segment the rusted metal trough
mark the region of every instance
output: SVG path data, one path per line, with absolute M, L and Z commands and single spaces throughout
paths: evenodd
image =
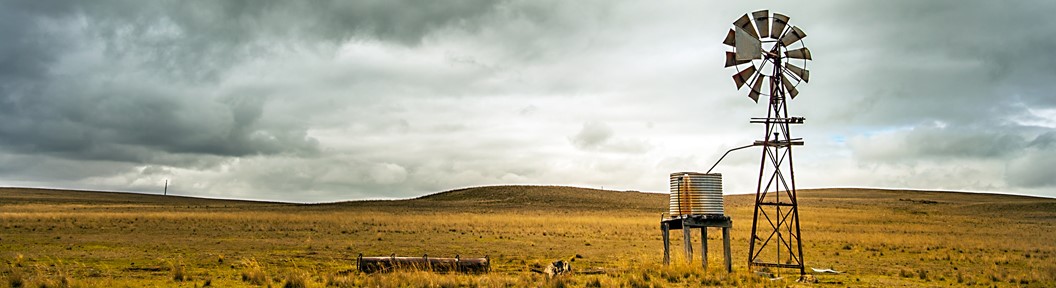
M 486 273 L 490 271 L 490 258 L 486 256 L 482 258 L 462 258 L 458 255 L 454 258 L 448 258 L 430 257 L 426 254 L 421 257 L 398 257 L 394 255 L 386 257 L 363 257 L 361 253 L 357 260 L 357 266 L 359 270 L 364 273 L 390 272 L 398 270 L 416 270 L 440 272 L 481 273 Z

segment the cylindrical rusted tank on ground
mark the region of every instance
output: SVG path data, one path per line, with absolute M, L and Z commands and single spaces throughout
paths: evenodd
M 397 270 L 419 270 L 441 272 L 480 273 L 485 273 L 490 271 L 490 258 L 486 256 L 483 258 L 462 258 L 458 256 L 454 258 L 450 258 L 428 257 L 427 255 L 420 257 L 398 257 L 394 255 L 386 257 L 364 257 L 360 254 L 357 260 L 357 266 L 360 271 L 365 273 L 390 272 Z
M 722 176 L 718 173 L 707 174 L 694 172 L 677 172 L 670 174 L 670 197 L 669 214 L 672 217 L 678 217 L 692 215 L 724 215 L 722 191 Z

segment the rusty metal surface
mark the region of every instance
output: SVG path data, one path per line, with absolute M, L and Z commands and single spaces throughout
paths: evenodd
M 806 48 L 808 47 L 803 47 L 798 49 L 786 51 L 785 53 L 786 57 L 790 58 L 801 59 L 812 60 L 811 55 L 809 49 Z
M 795 25 L 794 25 L 790 31 L 780 38 L 780 42 L 785 46 L 789 46 L 802 39 L 808 35 Z
M 730 29 L 727 35 L 723 41 L 724 44 L 733 47 L 735 46 L 735 31 L 732 29 Z
M 756 67 L 753 65 L 734 75 L 733 78 L 739 90 L 745 83 L 749 81 L 750 79 L 757 71 Z
M 669 214 L 673 217 L 693 215 L 724 215 L 722 191 L 722 175 L 717 173 L 707 174 L 695 172 L 678 172 L 670 174 L 670 189 Z
M 752 30 L 745 30 L 739 27 L 734 27 L 735 32 L 736 60 L 743 60 L 762 59 L 762 44 L 758 37 L 750 34 L 748 31 L 755 32 Z M 751 27 L 747 27 L 750 29 L 755 29 Z
M 361 254 L 357 259 L 357 269 L 364 273 L 368 273 L 391 272 L 399 270 L 416 270 L 440 272 L 481 273 L 486 273 L 490 271 L 490 258 L 486 257 L 482 258 L 462 258 L 458 257 L 452 258 L 430 257 L 426 256 L 418 257 L 399 257 L 395 256 L 381 257 L 363 257 Z
M 738 60 L 734 52 L 726 52 L 726 58 L 725 67 L 729 67 L 746 63 L 750 63 L 752 59 L 742 60 Z
M 794 74 L 804 81 L 805 82 L 809 82 L 809 70 L 804 69 L 797 66 L 791 63 L 787 63 L 786 66 L 786 70 Z
M 759 36 L 762 38 L 766 38 L 770 36 L 769 14 L 769 10 L 760 10 L 752 13 L 754 18 L 759 32 Z
M 789 17 L 779 13 L 774 13 L 772 19 L 773 17 L 773 24 L 771 28 L 770 37 L 778 39 L 784 31 L 786 27 L 789 20 Z
M 749 96 L 753 101 L 758 102 L 758 99 L 761 94 L 761 91 L 762 85 L 767 77 L 767 76 L 763 75 L 759 75 L 755 80 L 752 86 L 752 90 L 749 92 Z
M 781 75 L 782 84 L 784 88 L 792 99 L 794 99 L 798 94 L 799 93 L 794 84 L 792 84 L 790 80 L 785 75 Z
M 750 35 L 755 39 L 759 39 L 759 36 L 755 29 L 752 25 L 751 20 L 748 14 L 744 14 L 738 20 L 734 22 L 734 25 Z

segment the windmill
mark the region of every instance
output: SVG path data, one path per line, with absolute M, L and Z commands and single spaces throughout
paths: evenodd
M 801 41 L 806 35 L 799 27 L 789 25 L 789 17 L 778 13 L 771 14 L 767 9 L 740 16 L 734 23 L 723 42 L 730 49 L 726 53 L 725 66 L 737 69 L 733 79 L 738 89 L 749 88 L 748 97 L 757 103 L 761 97 L 769 103 L 766 118 L 751 118 L 750 123 L 764 124 L 763 140 L 756 140 L 753 146 L 763 146 L 758 177 L 748 259 L 749 268 L 762 267 L 798 269 L 801 276 L 805 274 L 798 206 L 792 157 L 792 147 L 804 145 L 802 138 L 791 138 L 789 125 L 804 123 L 804 117 L 789 117 L 787 103 L 799 94 L 797 86 L 810 80 L 806 64 L 811 58 L 810 52 Z

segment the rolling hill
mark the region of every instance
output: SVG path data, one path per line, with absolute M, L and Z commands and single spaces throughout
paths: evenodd
M 356 287 L 369 286 L 556 286 L 528 270 L 556 259 L 579 254 L 575 267 L 594 267 L 606 272 L 601 275 L 573 275 L 561 280 L 561 285 L 610 287 L 785 286 L 796 285 L 788 280 L 761 279 L 748 271 L 744 261 L 752 221 L 752 195 L 725 195 L 725 212 L 733 218 L 734 274 L 720 273 L 684 263 L 668 267 L 660 266 L 658 221 L 667 204 L 668 194 L 612 191 L 558 186 L 490 186 L 458 189 L 404 200 L 303 204 L 211 199 L 129 193 L 13 188 L 0 188 L 0 286 L 61 286 L 61 282 L 79 286 L 194 286 L 245 287 L 301 282 L 316 286 Z M 838 188 L 799 190 L 805 261 L 809 267 L 831 268 L 845 273 L 834 275 L 815 275 L 821 285 L 880 287 L 905 286 L 1054 286 L 1056 277 L 1056 199 L 996 194 Z M 356 255 L 393 255 L 490 255 L 494 263 L 490 275 L 404 274 L 374 275 L 355 272 Z M 680 247 L 680 235 L 676 235 L 675 245 Z
M 206 206 L 280 204 L 284 203 L 257 201 L 216 199 L 171 195 L 148 194 L 142 193 L 120 192 L 32 188 L 8 187 L 0 187 L 0 202 L 9 205 L 44 204 L 91 205 L 193 205 Z
M 529 186 L 505 185 L 462 188 L 401 200 L 372 200 L 309 204 L 204 198 L 120 192 L 0 187 L 0 205 L 51 204 L 82 205 L 126 205 L 228 207 L 288 206 L 303 209 L 336 209 L 342 207 L 389 209 L 394 208 L 435 210 L 454 209 L 469 211 L 515 210 L 535 210 L 596 211 L 612 209 L 662 213 L 667 206 L 669 194 L 632 191 L 618 191 L 562 186 Z M 849 188 L 799 189 L 799 201 L 807 207 L 814 205 L 867 205 L 879 203 L 927 204 L 945 208 L 957 213 L 999 213 L 1005 211 L 1056 211 L 1056 199 L 1039 197 L 1001 194 L 906 190 Z M 752 194 L 724 195 L 727 207 L 752 207 Z

